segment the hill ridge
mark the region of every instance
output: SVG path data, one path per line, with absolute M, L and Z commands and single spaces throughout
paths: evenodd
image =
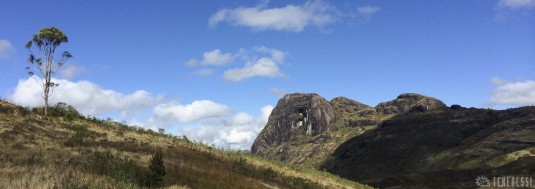
M 370 188 L 368 187 L 318 170 L 286 165 L 282 163 L 268 160 L 238 151 L 225 151 L 200 143 L 193 142 L 184 137 L 179 137 L 138 127 L 131 127 L 115 121 L 84 117 L 73 108 L 62 103 L 50 108 L 48 117 L 41 116 L 43 108 L 27 108 L 0 100 L 0 179 L 0 188 L 153 188 L 156 180 L 151 176 L 150 159 L 161 151 L 166 173 L 159 185 L 164 188 Z
M 252 152 L 264 157 L 299 165 L 309 166 L 328 171 L 349 179 L 379 187 L 395 187 L 410 188 L 416 186 L 434 188 L 438 187 L 459 188 L 474 187 L 474 174 L 482 174 L 498 176 L 502 174 L 535 176 L 535 171 L 529 167 L 535 167 L 535 148 L 532 144 L 535 138 L 535 107 L 524 107 L 502 110 L 467 108 L 457 105 L 447 106 L 441 101 L 435 98 L 413 93 L 405 93 L 392 100 L 380 103 L 375 108 L 344 97 L 337 97 L 328 102 L 317 94 L 311 95 L 318 99 L 323 99 L 322 103 L 329 103 L 332 109 L 325 108 L 318 111 L 334 111 L 334 119 L 319 133 L 308 134 L 305 127 L 298 127 L 282 123 L 290 123 L 308 115 L 289 116 L 295 113 L 295 109 L 305 109 L 296 112 L 311 112 L 302 106 L 296 107 L 291 103 L 308 104 L 300 98 L 293 98 L 295 94 L 286 95 L 276 106 L 268 122 L 253 145 Z M 277 140 L 280 133 L 287 137 L 282 140 Z M 270 143 L 263 143 L 264 138 L 270 138 Z M 277 127 L 273 127 L 272 123 L 278 123 Z M 300 97 L 308 94 L 299 94 Z

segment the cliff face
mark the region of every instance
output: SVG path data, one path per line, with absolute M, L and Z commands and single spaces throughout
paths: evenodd
M 289 141 L 295 140 L 297 137 L 305 135 L 310 136 L 317 136 L 329 130 L 329 126 L 336 120 L 334 110 L 330 103 L 320 96 L 316 94 L 289 94 L 280 99 L 270 116 L 267 125 L 258 136 L 252 146 L 252 152 L 259 155 L 269 157 L 274 157 L 282 151 L 276 151 L 271 147 L 278 146 Z
M 466 108 L 456 105 L 449 107 L 436 98 L 407 92 L 390 101 L 380 103 L 374 107 L 343 97 L 334 98 L 329 102 L 315 94 L 289 94 L 282 98 L 274 109 L 265 128 L 261 132 L 252 146 L 252 153 L 271 159 L 277 159 L 288 163 L 312 166 L 360 182 L 376 187 L 425 188 L 475 188 L 474 180 L 478 175 L 493 176 L 535 176 L 535 107 L 525 107 L 501 111 L 485 109 Z
M 251 148 L 252 153 L 271 159 L 277 159 L 287 162 L 297 164 L 318 165 L 324 157 L 333 152 L 336 147 L 346 140 L 365 131 L 374 127 L 384 119 L 400 113 L 404 113 L 416 109 L 424 111 L 441 107 L 445 107 L 444 103 L 434 98 L 416 94 L 403 94 L 391 101 L 381 103 L 374 108 L 356 101 L 343 97 L 338 97 L 333 99 L 329 102 L 317 94 L 289 94 L 280 99 L 270 116 L 268 122 L 256 139 Z

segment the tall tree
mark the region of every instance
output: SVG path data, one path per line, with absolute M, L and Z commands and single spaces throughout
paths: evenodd
M 43 97 L 45 104 L 45 109 L 44 114 L 47 115 L 49 106 L 48 99 L 53 93 L 53 88 L 59 85 L 58 83 L 54 83 L 52 79 L 56 73 L 66 62 L 66 61 L 73 56 L 67 51 L 62 52 L 59 60 L 55 61 L 54 57 L 56 56 L 56 48 L 62 44 L 68 42 L 68 37 L 60 30 L 54 27 L 43 28 L 36 34 L 34 34 L 32 39 L 28 41 L 25 46 L 30 52 L 28 59 L 29 62 L 39 70 L 43 78 L 42 83 Z M 33 75 L 34 72 L 29 65 L 26 69 L 29 75 Z

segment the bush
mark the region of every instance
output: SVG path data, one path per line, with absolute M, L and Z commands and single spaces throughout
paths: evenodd
M 163 179 L 163 178 L 166 174 L 165 168 L 163 160 L 162 153 L 158 152 L 152 156 L 149 162 L 149 166 L 150 172 L 148 176 L 147 175 L 146 185 L 149 187 L 157 187 L 161 186 Z
M 87 160 L 86 169 L 97 174 L 109 176 L 115 180 L 115 185 L 122 186 L 130 186 L 139 183 L 141 171 L 137 164 L 132 160 L 128 158 L 121 158 L 115 155 L 108 151 L 104 152 L 99 152 L 97 151 L 87 156 Z M 117 187 L 120 188 L 126 188 L 124 187 Z
M 82 118 L 82 116 L 74 107 L 63 102 L 59 102 L 54 106 L 52 106 L 48 108 L 48 116 L 55 117 L 62 117 L 66 119 L 67 121 L 71 121 L 77 118 Z M 44 114 L 44 107 L 35 107 L 31 109 L 31 112 L 38 114 Z
M 92 131 L 81 125 L 73 125 L 65 128 L 75 131 L 75 134 L 71 136 L 68 140 L 64 142 L 64 145 L 69 147 L 84 146 L 90 146 L 95 143 L 95 139 L 100 136 L 104 135 L 93 131 Z

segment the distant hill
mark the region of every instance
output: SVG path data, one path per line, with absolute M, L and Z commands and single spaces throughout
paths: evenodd
M 361 185 L 324 172 L 312 169 L 286 165 L 280 162 L 270 161 L 245 153 L 234 151 L 225 151 L 191 141 L 184 137 L 178 137 L 141 128 L 128 126 L 111 120 L 103 120 L 81 116 L 74 108 L 62 103 L 49 110 L 49 117 L 42 117 L 42 108 L 26 108 L 0 100 L 0 188 L 153 188 L 157 187 L 168 188 L 370 188 L 365 185 Z M 150 159 L 158 153 L 162 153 L 163 166 L 166 173 L 159 182 Z
M 487 109 L 466 108 L 456 105 L 448 107 L 438 99 L 422 95 L 409 93 L 400 95 L 392 101 L 384 102 L 372 107 L 344 97 L 337 97 L 329 102 L 316 94 L 289 94 L 282 98 L 274 109 L 266 126 L 259 135 L 252 146 L 252 153 L 271 159 L 275 159 L 294 164 L 316 167 L 355 181 L 368 184 L 375 187 L 428 188 L 476 188 L 475 179 L 479 176 L 530 176 L 535 178 L 535 107 L 525 107 L 499 111 Z

